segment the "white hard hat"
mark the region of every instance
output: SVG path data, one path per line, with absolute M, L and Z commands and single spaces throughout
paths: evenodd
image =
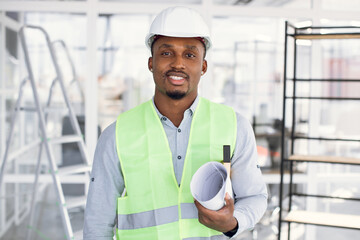
M 192 9 L 185 7 L 171 7 L 164 10 L 157 15 L 152 23 L 148 34 L 145 40 L 146 46 L 151 50 L 152 45 L 154 38 L 154 36 L 158 35 L 172 37 L 199 37 L 204 39 L 204 44 L 207 50 L 211 48 L 210 32 L 208 27 L 201 15 L 196 11 Z

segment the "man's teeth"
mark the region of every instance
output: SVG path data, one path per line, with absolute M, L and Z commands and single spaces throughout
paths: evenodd
M 182 80 L 183 78 L 184 77 L 174 76 L 170 76 L 171 79 L 176 80 Z

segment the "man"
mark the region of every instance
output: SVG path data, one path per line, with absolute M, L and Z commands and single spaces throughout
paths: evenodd
M 198 96 L 198 86 L 201 76 L 207 72 L 206 52 L 211 46 L 209 31 L 204 21 L 198 13 L 191 9 L 183 7 L 174 7 L 163 10 L 153 21 L 146 42 L 152 54 L 148 62 L 148 66 L 153 75 L 155 86 L 155 93 L 152 100 L 120 115 L 115 123 L 110 126 L 102 133 L 96 149 L 85 215 L 84 239 L 112 239 L 115 226 L 117 239 L 166 240 L 224 239 L 237 236 L 242 231 L 253 228 L 266 210 L 267 200 L 266 188 L 257 163 L 256 145 L 251 127 L 248 121 L 227 106 L 213 103 Z M 224 200 L 226 204 L 222 209 L 215 211 L 208 210 L 194 200 L 190 192 L 190 180 L 198 168 L 208 161 L 221 161 L 223 145 L 231 145 L 232 153 L 231 165 L 234 200 L 227 194 Z

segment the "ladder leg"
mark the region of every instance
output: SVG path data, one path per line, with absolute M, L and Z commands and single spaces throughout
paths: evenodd
M 65 226 L 66 235 L 67 239 L 72 239 L 73 235 L 72 227 L 70 221 L 65 201 L 65 199 L 62 188 L 60 180 L 58 174 L 57 175 L 58 170 L 53 153 L 50 147 L 50 143 L 45 140 L 45 148 L 48 158 L 50 166 L 51 173 L 55 187 L 56 192 L 58 196 L 59 202 L 57 203 L 59 206 L 62 219 Z M 44 126 L 45 125 L 41 124 L 42 126 L 43 136 L 46 136 L 46 133 L 44 131 Z
M 33 186 L 31 202 L 30 211 L 30 217 L 28 227 L 27 240 L 31 240 L 33 231 L 31 230 L 34 226 L 35 213 L 35 206 L 37 193 L 39 174 L 40 176 L 41 156 L 42 158 L 43 141 L 40 145 L 38 156 L 37 164 L 35 174 L 35 178 Z M 57 79 L 54 79 L 51 85 L 46 106 L 46 107 L 50 107 L 52 99 L 53 88 L 54 88 Z M 44 112 L 45 124 L 47 124 L 48 114 Z
M 62 219 L 65 226 L 66 235 L 67 239 L 71 239 L 73 234 L 69 216 L 67 210 L 60 180 L 57 174 L 58 170 L 55 159 L 50 144 L 47 140 L 48 139 L 46 131 L 45 118 L 40 106 L 39 98 L 38 97 L 34 82 L 32 80 L 32 84 L 36 107 L 39 115 L 41 133 L 46 152 L 49 162 L 50 169 L 53 180 L 55 187 L 56 192 L 58 196 L 59 201 L 58 206 L 59 204 Z
M 291 224 L 289 221 L 288 226 L 288 240 L 290 240 L 290 234 L 291 230 L 290 232 L 291 228 Z
M 30 240 L 32 239 L 32 228 L 34 228 L 35 211 L 36 195 L 37 197 L 36 191 L 37 193 L 38 180 L 40 172 L 41 160 L 42 153 L 43 143 L 41 143 L 38 155 L 38 157 L 36 169 L 35 182 L 34 180 L 32 195 L 30 209 L 30 217 L 28 226 L 27 238 L 25 239 Z

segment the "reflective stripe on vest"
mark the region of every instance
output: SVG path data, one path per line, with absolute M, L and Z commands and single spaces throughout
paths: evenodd
M 198 218 L 198 211 L 194 203 L 181 203 L 181 215 L 182 219 L 187 219 Z
M 185 238 L 182 240 L 219 240 L 228 239 L 223 235 L 214 235 L 216 236 L 206 237 L 197 237 Z
M 181 183 L 179 188 L 175 177 L 171 153 L 165 132 L 151 100 L 119 116 L 116 125 L 116 145 L 126 189 L 126 196 L 118 198 L 117 207 L 118 221 L 116 234 L 118 239 L 146 240 L 174 240 L 185 239 L 192 240 L 217 239 L 211 237 L 222 233 L 206 227 L 198 222 L 198 214 L 190 190 L 190 180 L 198 168 L 208 161 L 221 161 L 223 145 L 230 145 L 233 151 L 236 139 L 236 114 L 231 108 L 211 102 L 201 97 L 193 116 Z
M 117 214 L 117 228 L 122 230 L 131 229 L 150 227 L 154 226 L 174 222 L 179 220 L 178 211 L 178 205 L 172 206 L 138 213 L 130 214 Z M 194 203 L 181 203 L 181 215 L 182 219 L 190 219 L 198 217 L 198 212 L 196 207 Z
M 179 217 L 178 216 L 178 206 L 177 205 L 173 206 L 143 212 L 131 214 L 121 214 L 123 215 L 118 214 L 117 219 L 118 221 L 117 228 L 123 230 L 129 229 L 133 229 L 149 227 L 178 221 Z

